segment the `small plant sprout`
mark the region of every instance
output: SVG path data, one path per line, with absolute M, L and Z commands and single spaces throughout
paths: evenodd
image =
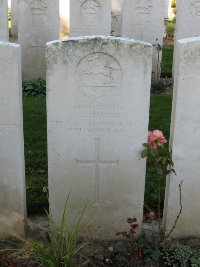
M 127 231 L 119 232 L 116 233 L 116 236 L 120 236 L 121 234 L 121 236 L 126 238 L 129 239 L 134 240 L 134 236 L 136 233 L 138 229 L 139 225 L 137 223 L 137 219 L 135 218 L 127 218 L 127 223 L 128 223 L 130 228 L 128 232 Z

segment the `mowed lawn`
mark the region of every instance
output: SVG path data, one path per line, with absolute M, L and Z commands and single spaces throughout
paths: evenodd
M 162 72 L 161 76 L 163 77 L 168 76 L 166 77 L 170 77 L 172 76 L 172 72 L 173 56 L 174 46 L 172 45 L 164 45 L 163 47 L 162 60 L 161 69 L 162 67 Z
M 24 97 L 23 100 L 24 125 L 25 153 L 26 178 L 27 198 L 27 205 L 29 213 L 44 213 L 44 208 L 48 208 L 47 194 L 43 192 L 43 188 L 47 186 L 47 134 L 46 127 L 47 129 L 46 116 L 46 102 L 45 97 Z
M 47 179 L 48 175 L 47 170 L 47 140 L 46 117 L 46 102 L 45 97 L 23 97 L 24 111 L 24 126 L 25 148 L 26 172 L 27 201 L 28 213 L 43 213 L 48 207 L 47 195 L 44 189 L 47 185 Z M 152 95 L 151 99 L 150 118 L 149 130 L 158 129 L 162 130 L 167 138 L 169 137 L 171 107 L 172 95 Z M 146 187 L 145 200 L 147 204 L 154 208 L 157 204 L 156 183 L 154 175 L 147 171 Z M 164 193 L 164 182 L 163 180 L 162 190 Z M 164 198 L 163 193 L 161 198 Z M 141 148 L 142 150 L 142 143 Z

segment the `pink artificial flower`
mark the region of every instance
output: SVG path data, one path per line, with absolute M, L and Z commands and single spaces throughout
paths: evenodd
M 163 144 L 167 142 L 167 141 L 164 136 L 162 132 L 163 131 L 155 130 L 153 132 L 149 131 L 148 134 L 148 144 L 150 148 L 155 149 L 159 147 L 163 146 Z

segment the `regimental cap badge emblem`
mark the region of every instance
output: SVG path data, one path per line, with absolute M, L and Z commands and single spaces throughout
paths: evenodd
M 153 4 L 151 0 L 140 0 L 136 1 L 136 12 L 142 14 L 150 14 L 153 7 Z
M 33 15 L 44 15 L 46 11 L 46 10 L 48 7 L 46 0 L 34 0 L 30 3 L 30 7 Z
M 89 97 L 94 98 L 105 96 L 113 95 L 121 85 L 122 80 L 123 76 L 121 67 L 119 63 L 113 56 L 100 52 L 95 52 L 97 53 L 92 53 L 83 58 L 77 65 L 76 74 L 77 83 L 82 94 Z
M 196 17 L 200 16 L 200 0 L 196 0 L 192 1 L 192 2 L 190 6 L 190 11 L 193 16 L 198 16 Z
M 95 16 L 97 13 L 100 7 L 100 3 L 96 0 L 84 0 L 81 5 L 81 11 L 83 15 L 91 16 Z

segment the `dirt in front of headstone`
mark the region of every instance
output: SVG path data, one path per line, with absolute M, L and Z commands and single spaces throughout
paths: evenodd
M 152 80 L 151 88 L 151 92 L 157 94 L 157 93 L 164 94 L 171 94 L 173 90 L 173 78 L 164 77 L 166 78 L 161 78 L 160 81 L 155 82 L 153 81 Z
M 5 241 L 0 240 L 0 267 L 42 267 L 42 266 L 37 259 L 32 249 L 28 244 L 23 242 L 18 239 L 14 238 L 16 239 L 3 240 Z
M 156 248 L 152 249 L 144 242 L 141 247 L 139 244 L 131 245 L 129 241 L 124 240 L 100 241 L 101 240 L 80 239 L 77 245 L 77 249 L 80 245 L 81 248 L 76 255 L 75 260 L 73 267 L 154 267 L 177 266 L 182 266 L 184 265 L 167 265 L 164 263 L 162 254 L 158 254 L 156 256 L 156 252 L 162 253 L 162 249 L 163 250 L 168 247 L 176 244 L 178 240 L 168 240 L 161 248 L 157 249 Z M 15 239 L 15 240 L 0 241 L 0 267 L 39 267 L 45 266 L 41 264 L 35 255 L 32 249 L 28 244 Z M 200 248 L 200 239 L 188 239 L 180 241 L 183 245 L 191 246 L 193 248 Z M 192 266 L 188 260 L 188 264 L 184 266 L 190 267 Z M 158 259 L 152 259 L 152 257 L 160 256 Z M 65 267 L 63 265 L 58 267 Z M 171 263 L 173 260 L 171 257 Z M 44 265 L 49 267 L 50 265 Z M 198 264 L 193 266 L 199 266 Z M 169 251 L 167 255 L 169 256 Z M 186 257 L 188 255 L 185 253 Z
M 78 242 L 77 249 L 80 245 L 81 248 L 77 254 L 76 253 L 75 261 L 73 265 L 75 267 L 105 267 L 103 266 L 112 267 L 150 267 L 154 267 L 159 266 L 159 263 L 154 261 L 144 259 L 142 253 L 141 249 L 137 246 L 132 246 L 127 242 L 122 240 L 120 241 L 110 241 L 88 240 L 81 240 Z M 40 267 L 44 266 L 39 261 L 35 255 L 31 247 L 25 243 L 14 241 L 16 245 L 10 245 L 8 239 L 6 243 L 2 244 L 0 241 L 0 248 L 5 251 L 0 252 L 0 267 Z
M 80 252 L 77 256 L 75 266 L 78 267 L 86 266 L 87 267 L 133 267 L 159 267 L 159 261 L 152 260 L 144 255 L 142 250 L 137 244 L 133 245 L 128 241 L 124 240 L 101 241 L 97 240 L 89 240 L 85 244 L 85 246 Z
M 156 220 L 148 220 L 143 223 L 143 234 L 138 235 L 137 240 L 131 240 L 123 238 L 117 240 L 114 232 L 113 235 L 113 240 L 107 241 L 94 240 L 82 238 L 77 242 L 76 249 L 77 251 L 73 267 L 160 267 L 171 266 L 164 263 L 163 251 L 171 246 L 173 251 L 171 253 L 168 249 L 167 256 L 169 254 L 173 263 L 173 256 L 179 256 L 172 253 L 177 249 L 177 254 L 180 252 L 185 251 L 185 258 L 191 250 L 175 244 L 182 244 L 198 250 L 199 254 L 194 254 L 194 257 L 198 256 L 200 260 L 200 239 L 190 238 L 192 239 L 174 240 L 169 239 L 164 242 L 160 242 L 159 226 L 161 222 Z M 30 240 L 34 240 L 46 246 L 44 241 L 49 239 L 49 225 L 47 217 L 43 216 L 36 216 L 28 220 L 28 227 L 25 240 L 20 239 L 15 237 L 14 239 L 6 240 L 0 240 L 0 267 L 40 267 L 44 266 L 37 258 L 30 244 Z M 187 267 L 193 266 L 189 263 L 188 263 Z M 174 266 L 183 266 L 179 264 Z M 195 259 L 196 263 L 199 259 Z M 176 247 L 173 249 L 174 244 Z M 63 265 L 58 267 L 64 267 Z M 193 265 L 196 266 L 200 266 L 200 265 Z

